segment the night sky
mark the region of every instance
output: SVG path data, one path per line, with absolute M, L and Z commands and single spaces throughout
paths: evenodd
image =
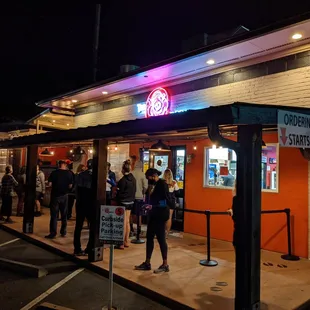
M 34 103 L 92 83 L 92 55 L 95 15 L 95 4 L 56 4 L 42 4 L 34 5 L 17 4 L 5 7 L 2 4 L 1 15 L 1 94 L 1 115 L 8 115 L 15 118 L 28 119 L 36 114 Z M 143 66 L 166 59 L 181 53 L 182 40 L 199 33 L 215 34 L 242 25 L 251 30 L 310 10 L 310 1 L 300 1 L 289 2 L 269 0 L 249 1 L 245 4 L 234 1 L 206 1 L 193 0 L 185 2 L 189 5 L 182 5 L 180 1 L 107 1 L 102 6 L 99 55 L 99 80 L 117 75 L 121 64 L 132 64 Z M 134 3 L 145 3 L 140 5 Z

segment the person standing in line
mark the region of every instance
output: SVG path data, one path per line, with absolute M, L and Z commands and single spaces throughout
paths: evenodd
M 17 182 L 12 174 L 13 172 L 12 166 L 7 166 L 5 170 L 5 174 L 2 178 L 1 195 L 2 200 L 2 204 L 0 214 L 0 220 L 4 220 L 8 223 L 12 223 L 11 217 L 12 213 L 12 198 L 14 190 L 15 187 L 18 186 L 18 182 Z M 4 216 L 8 217 L 5 220 Z
M 133 216 L 132 222 L 137 221 L 136 217 L 141 211 L 141 207 L 143 206 L 144 202 L 144 196 L 146 192 L 148 187 L 148 183 L 145 175 L 142 170 L 143 166 L 143 164 L 141 161 L 137 161 L 135 165 L 134 169 L 132 172 L 133 175 L 136 180 L 136 189 L 134 206 L 132 212 L 132 218 Z M 137 234 L 140 235 L 141 231 L 141 227 L 142 219 L 140 216 L 139 220 L 139 223 L 137 222 Z M 131 232 L 134 232 L 133 225 L 132 223 L 130 228 Z
M 38 217 L 42 215 L 41 210 L 41 200 L 43 199 L 45 192 L 45 176 L 42 170 L 40 170 L 40 166 L 38 165 L 37 164 L 36 181 L 36 192 L 35 207 L 35 211 L 34 216 Z
M 130 155 L 130 156 L 129 158 L 131 171 L 133 171 L 135 167 L 136 163 L 138 159 L 136 155 Z
M 116 185 L 116 183 L 113 178 L 110 178 L 109 171 L 107 171 L 106 186 L 106 205 L 111 205 L 112 195 L 112 191 L 113 187 L 117 186 Z
M 48 239 L 52 239 L 56 237 L 57 233 L 57 219 L 59 210 L 61 214 L 61 228 L 60 233 L 62 237 L 65 237 L 67 232 L 67 213 L 68 195 L 68 191 L 73 187 L 73 181 L 72 174 L 68 171 L 67 166 L 65 161 L 61 160 L 58 163 L 58 169 L 53 171 L 50 175 L 48 180 L 49 184 L 52 188 L 51 192 L 50 215 L 50 234 L 45 237 Z
M 17 212 L 17 216 L 19 217 L 23 216 L 24 206 L 25 193 L 26 175 L 26 168 L 24 165 L 20 170 L 20 171 L 17 177 L 18 187 L 17 185 L 16 192 L 18 197 Z
M 172 223 L 172 219 L 173 213 L 175 209 L 177 196 L 179 192 L 179 188 L 176 180 L 173 179 L 173 174 L 171 170 L 172 169 L 166 169 L 164 173 L 163 179 L 165 180 L 168 186 L 170 198 L 172 203 L 172 207 L 170 207 L 170 211 L 169 218 L 166 224 L 166 237 L 168 237 L 168 235 L 171 229 Z
M 233 222 L 233 240 L 232 242 L 234 247 L 235 253 L 236 251 L 236 214 L 237 196 L 237 181 L 235 181 L 235 184 L 233 192 L 232 208 L 226 211 L 231 215 Z
M 135 266 L 135 269 L 144 271 L 151 270 L 151 259 L 154 248 L 154 237 L 156 235 L 161 251 L 163 262 L 158 269 L 154 270 L 156 274 L 170 271 L 167 258 L 168 256 L 168 248 L 166 240 L 166 222 L 169 218 L 169 210 L 173 205 L 170 199 L 169 191 L 167 183 L 162 179 L 159 178 L 161 172 L 153 168 L 149 168 L 145 174 L 148 180 L 149 186 L 146 195 L 147 203 L 144 207 L 149 212 L 148 216 L 146 250 L 146 260 L 141 265 Z
M 125 216 L 125 220 L 124 245 L 119 247 L 122 249 L 125 247 L 129 247 L 130 224 L 130 215 L 134 204 L 136 189 L 136 181 L 134 177 L 130 172 L 130 161 L 128 160 L 123 163 L 122 170 L 123 177 L 119 180 L 118 185 L 117 199 L 120 205 L 126 207 Z
M 92 167 L 93 161 L 91 158 L 87 163 L 87 169 L 78 174 L 76 181 L 76 222 L 74 234 L 74 254 L 77 256 L 82 256 L 87 255 L 90 249 L 89 246 L 89 242 L 84 252 L 81 246 L 81 233 L 85 219 L 90 223 L 90 218 L 91 204 L 90 197 L 92 197 L 91 193 L 92 183 Z
M 107 163 L 108 173 L 109 179 L 116 184 L 116 177 L 115 172 L 111 171 L 111 165 L 109 162 Z
M 73 185 L 71 190 L 69 191 L 68 196 L 68 211 L 67 218 L 69 221 L 72 217 L 72 212 L 74 204 L 75 198 L 75 189 L 74 191 L 75 183 L 75 175 L 73 171 L 73 163 L 69 161 L 66 162 L 68 169 L 68 171 L 71 173 L 73 181 Z

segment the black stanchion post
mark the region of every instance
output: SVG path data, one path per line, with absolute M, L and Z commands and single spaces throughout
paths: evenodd
M 287 229 L 288 247 L 288 254 L 285 254 L 281 256 L 282 259 L 292 261 L 297 261 L 301 259 L 298 256 L 292 255 L 291 242 L 291 224 L 290 209 L 285 209 L 285 211 L 287 222 Z
M 206 210 L 208 211 L 205 211 L 206 216 L 207 234 L 207 259 L 203 260 L 200 260 L 200 265 L 206 266 L 213 267 L 218 265 L 218 262 L 214 260 L 211 260 L 211 245 L 210 234 L 211 236 L 210 221 L 211 214 L 210 210 Z
M 137 230 L 136 239 L 133 239 L 131 242 L 131 243 L 136 244 L 144 244 L 145 242 L 145 240 L 141 239 L 140 238 L 141 229 L 140 220 L 141 205 L 138 201 L 138 203 L 136 203 L 136 212 L 137 226 Z

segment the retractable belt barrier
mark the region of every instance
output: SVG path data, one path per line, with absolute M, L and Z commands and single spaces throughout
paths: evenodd
M 219 265 L 217 261 L 211 259 L 211 215 L 229 215 L 228 211 L 223 212 L 206 210 L 204 211 L 200 210 L 184 209 L 184 212 L 199 214 L 204 214 L 206 217 L 206 228 L 207 246 L 206 259 L 200 260 L 200 265 L 212 267 Z M 261 214 L 271 214 L 284 213 L 286 214 L 287 230 L 287 244 L 288 250 L 287 254 L 281 255 L 281 258 L 285 260 L 296 261 L 300 259 L 299 257 L 292 254 L 291 243 L 291 222 L 290 220 L 291 216 L 290 212 L 292 211 L 288 208 L 280 210 L 265 210 L 261 211 Z

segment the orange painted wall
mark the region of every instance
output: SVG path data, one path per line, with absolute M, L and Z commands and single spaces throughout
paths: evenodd
M 308 162 L 303 158 L 298 149 L 280 148 L 279 155 L 279 193 L 262 192 L 262 210 L 291 208 L 292 222 L 292 241 L 293 253 L 302 257 L 307 257 L 308 253 Z M 232 189 L 203 188 L 204 151 L 204 147 L 212 145 L 209 140 L 204 140 L 196 142 L 197 148 L 196 152 L 193 149 L 194 142 L 182 141 L 171 143 L 171 145 L 187 145 L 187 154 L 196 154 L 191 163 L 186 165 L 185 203 L 185 207 L 189 209 L 220 211 L 224 211 L 231 207 L 232 197 Z M 261 244 L 263 249 L 285 253 L 287 252 L 287 243 L 285 214 L 264 214 L 262 217 L 262 240 Z M 233 228 L 232 221 L 229 216 L 213 216 L 211 219 L 211 234 L 212 238 L 231 241 Z M 206 232 L 205 216 L 185 213 L 184 224 L 184 231 L 190 233 L 205 236 Z M 263 136 L 266 143 L 277 143 L 277 134 L 268 134 Z M 139 155 L 139 149 L 142 145 L 132 144 L 130 147 L 130 155 Z
M 49 150 L 54 152 L 54 155 L 52 156 L 40 156 L 39 154 L 46 148 L 40 148 L 42 147 L 38 148 L 38 156 L 42 161 L 47 161 L 51 162 L 51 165 L 56 165 L 58 160 L 63 160 L 67 159 L 67 155 L 71 148 L 63 147 L 52 148 L 48 148 Z

